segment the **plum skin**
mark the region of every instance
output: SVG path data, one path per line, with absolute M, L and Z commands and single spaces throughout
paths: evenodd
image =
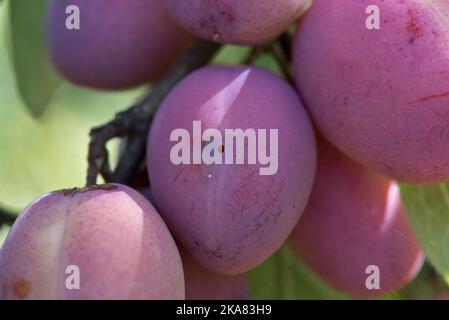
M 268 71 L 253 67 L 236 67 L 214 66 L 201 69 L 191 74 L 174 88 L 162 104 L 156 115 L 150 131 L 147 152 L 147 165 L 157 207 L 177 240 L 204 266 L 217 273 L 234 274 L 243 273 L 261 263 L 279 248 L 289 235 L 305 207 L 314 180 L 316 154 L 314 133 L 309 118 L 296 93 L 285 81 Z M 192 121 L 201 121 L 203 128 L 216 128 L 223 134 L 224 129 L 279 129 L 278 172 L 268 177 L 259 175 L 259 165 L 204 165 L 174 165 L 170 160 L 170 151 L 173 145 L 170 141 L 171 131 L 182 127 L 192 133 Z
M 299 91 L 316 125 L 324 136 L 346 154 L 383 175 L 409 183 L 437 183 L 449 180 L 449 99 L 447 81 L 448 59 L 449 51 L 447 25 L 443 21 L 448 19 L 449 4 L 445 2 L 416 0 L 394 1 L 347 0 L 333 1 L 317 0 L 302 20 L 294 40 L 293 60 L 295 76 Z M 380 30 L 367 30 L 365 26 L 365 7 L 375 4 L 380 8 L 381 20 Z
M 111 184 L 103 186 L 54 192 L 38 198 L 25 209 L 14 224 L 0 252 L 0 299 L 184 299 L 185 291 L 182 264 L 177 248 L 165 224 L 150 203 L 136 191 L 123 185 Z M 80 273 L 80 290 L 70 290 L 66 289 L 66 268 L 70 265 L 78 266 Z
M 178 243 L 177 245 L 180 253 L 183 267 L 185 283 L 185 300 L 250 300 L 250 285 L 246 274 L 241 274 L 233 276 L 224 275 L 213 272 L 204 267 L 185 249 Z M 155 202 L 152 190 L 148 186 L 142 190 L 142 194 L 154 205 Z
M 220 0 L 212 2 L 207 0 L 165 0 L 168 9 L 176 22 L 187 30 L 199 37 L 219 42 L 246 45 L 254 45 L 268 42 L 274 39 L 287 29 L 292 22 L 308 7 L 310 0 L 279 0 L 275 1 L 269 0 L 244 1 L 232 0 Z
M 399 289 L 411 281 L 419 271 L 425 257 L 410 226 L 400 198 L 399 188 L 395 182 L 372 171 L 348 158 L 324 140 L 318 144 L 318 162 L 315 184 L 308 204 L 289 241 L 299 257 L 303 260 L 325 280 L 335 288 L 355 296 L 370 297 L 385 294 Z M 364 284 L 368 276 L 365 269 L 371 265 L 378 266 L 380 271 L 380 290 L 368 290 Z
M 47 20 L 47 41 L 50 58 L 57 70 L 67 79 L 78 85 L 102 89 L 125 89 L 149 82 L 157 81 L 168 69 L 182 52 L 190 41 L 191 37 L 173 22 L 163 5 L 157 0 L 52 0 L 49 4 Z M 80 30 L 68 30 L 65 25 L 65 21 L 69 15 L 65 13 L 68 5 L 77 5 L 80 10 Z
M 190 254 L 186 250 L 179 246 L 183 267 L 185 280 L 186 300 L 249 300 L 250 296 L 249 282 L 247 278 L 246 274 L 241 274 L 232 276 L 215 273 L 205 268 Z

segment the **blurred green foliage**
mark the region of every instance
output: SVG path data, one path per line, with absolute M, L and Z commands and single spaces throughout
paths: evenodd
M 289 246 L 285 245 L 274 255 L 263 264 L 249 273 L 249 276 L 252 287 L 252 296 L 256 299 L 280 299 L 284 300 L 307 299 L 334 299 L 341 300 L 350 299 L 351 297 L 338 292 L 327 285 L 305 265 L 299 261 Z
M 48 57 L 45 45 L 45 16 L 47 0 L 19 1 L 10 1 L 9 10 L 10 29 L 9 33 L 11 54 L 15 71 L 17 87 L 27 107 L 34 116 L 41 116 L 47 108 L 54 93 L 61 81 L 60 77 L 56 73 L 51 66 Z
M 108 121 L 118 111 L 132 104 L 142 92 L 142 89 L 116 93 L 88 90 L 74 86 L 64 81 L 57 87 L 48 103 L 47 110 L 38 118 L 32 116 L 25 99 L 18 88 L 17 78 L 26 77 L 22 74 L 17 74 L 13 59 L 9 53 L 16 52 L 10 48 L 10 14 L 9 6 L 14 2 L 31 3 L 35 1 L 4 1 L 0 6 L 0 147 L 0 206 L 9 210 L 19 211 L 36 197 L 55 189 L 84 185 L 87 166 L 86 159 L 87 155 L 88 135 L 90 128 Z M 28 48 L 28 66 L 36 65 L 35 83 L 45 82 L 48 78 L 44 74 L 40 66 L 48 60 L 43 54 L 33 52 L 42 50 L 44 45 L 40 44 L 37 49 Z M 47 97 L 48 91 L 38 89 L 33 92 L 33 98 L 42 101 L 39 97 L 41 93 Z M 34 12 L 24 9 L 23 15 L 44 14 L 40 11 Z M 27 73 L 34 73 L 31 66 Z M 47 86 L 40 84 L 40 89 Z M 115 152 L 114 146 L 110 151 Z M 40 61 L 39 57 L 46 61 Z
M 427 186 L 401 185 L 402 194 L 413 228 L 417 235 L 418 240 L 424 249 L 429 260 L 433 265 L 443 276 L 447 283 L 449 283 L 449 184 L 443 184 L 439 185 Z

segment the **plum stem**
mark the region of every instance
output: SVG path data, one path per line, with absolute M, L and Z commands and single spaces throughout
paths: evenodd
M 106 182 L 116 182 L 126 184 L 130 182 L 135 171 L 143 160 L 145 153 L 145 147 L 147 134 L 155 112 L 163 100 L 174 86 L 181 80 L 190 73 L 208 63 L 220 48 L 219 44 L 197 39 L 193 44 L 164 77 L 157 83 L 152 88 L 141 100 L 128 109 L 117 114 L 113 120 L 101 126 L 92 129 L 90 133 L 90 141 L 88 151 L 88 155 L 87 186 L 96 184 L 97 178 L 99 174 L 103 177 Z M 119 137 L 128 137 L 128 142 L 114 173 L 111 169 L 109 163 L 109 155 L 106 146 L 107 142 L 112 139 Z

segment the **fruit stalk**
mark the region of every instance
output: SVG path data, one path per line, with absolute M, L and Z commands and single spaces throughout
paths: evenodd
M 131 178 L 132 173 L 143 157 L 145 142 L 142 138 L 147 132 L 154 113 L 169 91 L 182 79 L 188 74 L 209 62 L 221 45 L 203 40 L 197 40 L 186 52 L 161 81 L 154 85 L 145 97 L 133 106 L 126 110 L 117 114 L 113 120 L 99 127 L 93 128 L 90 133 L 91 138 L 88 153 L 88 158 L 87 185 L 92 185 L 96 183 L 97 177 L 100 173 L 107 182 L 114 182 L 119 181 L 124 183 Z M 111 139 L 126 136 L 131 137 L 128 146 L 119 162 L 115 173 L 110 169 L 107 149 L 105 144 Z

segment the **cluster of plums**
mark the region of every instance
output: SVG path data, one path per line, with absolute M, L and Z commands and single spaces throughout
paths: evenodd
M 245 273 L 263 262 L 288 240 L 299 256 L 333 287 L 358 297 L 382 295 L 399 289 L 411 281 L 421 268 L 424 256 L 407 220 L 396 180 L 408 183 L 439 183 L 449 180 L 449 37 L 448 33 L 449 5 L 447 1 L 408 0 L 400 1 L 366 0 L 278 0 L 58 0 L 50 2 L 48 21 L 48 44 L 51 58 L 57 68 L 67 79 L 84 86 L 106 89 L 122 89 L 159 79 L 191 41 L 192 35 L 212 41 L 243 45 L 260 45 L 274 40 L 301 16 L 297 32 L 293 37 L 292 62 L 296 88 L 271 72 L 251 66 L 208 66 L 189 75 L 171 91 L 157 112 L 148 139 L 147 165 L 151 183 L 151 196 L 146 196 L 126 186 L 113 184 L 53 192 L 36 200 L 25 209 L 12 228 L 0 253 L 0 298 L 177 299 L 216 299 L 249 298 L 248 285 Z M 170 161 L 170 133 L 182 127 L 191 133 L 193 121 L 200 121 L 205 129 L 278 129 L 278 169 L 275 175 L 259 175 L 260 165 L 174 164 Z M 74 3 L 81 9 L 81 26 L 78 31 L 65 28 L 66 7 Z M 66 289 L 67 265 L 77 265 L 80 271 L 80 289 Z M 380 8 L 380 29 L 368 30 L 366 8 L 374 4 Z M 380 288 L 366 287 L 367 266 L 377 266 L 380 271 Z M 218 146 L 223 156 L 234 151 Z

